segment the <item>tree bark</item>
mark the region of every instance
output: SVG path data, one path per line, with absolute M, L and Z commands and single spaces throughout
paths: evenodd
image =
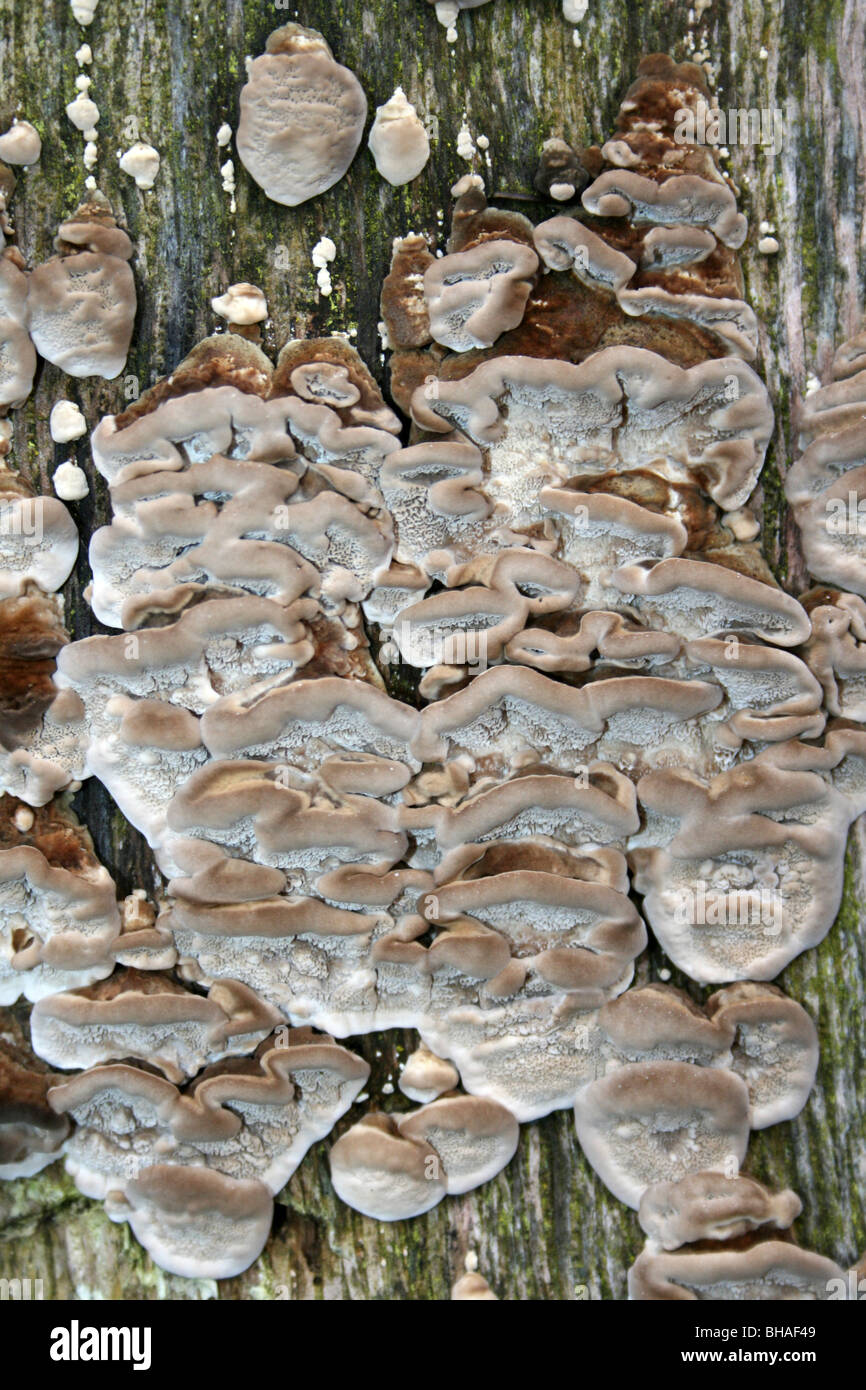
M 809 374 L 822 375 L 836 344 L 859 327 L 866 262 L 862 222 L 866 109 L 866 0 L 715 0 L 691 26 L 687 0 L 591 0 L 577 47 L 558 0 L 500 0 L 462 14 L 454 46 L 423 0 L 303 0 L 297 18 L 324 33 L 339 60 L 359 75 L 374 111 L 400 83 L 432 128 L 434 149 L 428 168 L 409 188 L 393 189 L 377 176 L 366 147 L 334 190 L 294 210 L 270 203 L 215 134 L 225 120 L 235 127 L 246 56 L 260 53 L 271 30 L 296 15 L 261 0 L 103 0 L 88 31 L 76 24 L 67 0 L 0 0 L 0 118 L 27 117 L 43 135 L 42 163 L 21 174 L 12 207 L 18 240 L 29 266 L 49 257 L 57 225 L 84 196 L 83 140 L 63 111 L 75 95 L 76 50 L 85 39 L 93 48 L 92 95 L 100 107 L 98 183 L 135 241 L 139 313 L 127 369 L 115 382 L 73 381 L 42 363 L 35 391 L 14 418 L 13 462 L 43 490 L 70 447 L 52 445 L 47 424 L 52 403 L 65 395 L 78 400 L 90 427 L 168 371 L 215 325 L 209 300 L 232 282 L 250 280 L 265 290 L 271 313 L 263 347 L 273 357 L 288 337 L 345 331 L 383 382 L 378 299 L 394 236 L 413 230 L 440 237 L 453 183 L 469 167 L 455 152 L 461 123 L 491 142 L 479 170 L 500 202 L 542 218 L 550 205 L 527 203 L 540 147 L 553 134 L 581 145 L 604 139 L 642 53 L 666 50 L 678 61 L 707 53 L 722 107 L 781 110 L 781 147 L 733 146 L 729 165 L 752 229 L 742 255 L 750 301 L 762 322 L 758 363 L 777 410 L 777 427 L 762 479 L 765 551 L 778 577 L 795 594 L 809 584 L 780 481 L 795 454 L 790 411 Z M 81 1198 L 59 1162 L 34 1179 L 0 1185 L 0 1276 L 42 1278 L 45 1298 L 256 1298 L 445 1299 L 469 1249 L 500 1299 L 623 1299 L 628 1268 L 643 1242 L 636 1218 L 607 1192 L 580 1152 L 569 1111 L 524 1127 L 517 1157 L 494 1181 L 409 1223 L 376 1224 L 338 1202 L 330 1184 L 326 1142 L 315 1147 L 279 1198 L 272 1237 L 261 1259 L 242 1277 L 220 1283 L 180 1279 L 159 1271 L 125 1227 L 110 1224 L 101 1206 Z M 820 1028 L 821 1060 L 816 1088 L 800 1119 L 752 1136 L 746 1170 L 771 1186 L 792 1186 L 804 1200 L 799 1241 L 847 1266 L 866 1248 L 866 1070 L 866 934 L 863 886 L 866 843 L 859 825 L 852 831 L 844 902 L 836 925 L 822 945 L 793 962 L 778 983 L 809 1010 Z M 121 893 L 161 887 L 150 853 L 93 779 L 74 801 Z M 348 1042 L 372 1063 L 371 1096 L 395 1079 L 414 1036 L 388 1034 Z M 163 163 L 154 191 L 140 193 L 115 158 L 139 136 L 158 147 Z M 67 592 L 67 623 L 76 638 L 99 630 L 82 593 L 89 578 L 85 546 Z M 86 438 L 76 452 L 92 483 L 81 510 L 85 534 L 108 519 L 107 489 L 91 465 Z M 337 246 L 331 298 L 319 296 L 310 251 L 324 234 Z M 666 959 L 654 944 L 638 964 L 637 984 L 656 979 Z M 776 257 L 757 254 L 758 223 L 771 222 L 781 247 Z M 220 164 L 234 158 L 237 209 L 223 188 Z M 674 972 L 673 979 L 700 1000 L 706 993 Z

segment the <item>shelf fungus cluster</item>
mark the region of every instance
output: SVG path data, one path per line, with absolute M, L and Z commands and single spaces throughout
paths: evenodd
M 636 1300 L 665 1301 L 842 1301 L 857 1297 L 857 1271 L 846 1272 L 830 1259 L 798 1246 L 790 1229 L 803 1206 L 791 1190 L 774 1194 L 747 1176 L 724 1177 L 712 1172 L 698 1172 L 678 1181 L 662 1182 L 647 1188 L 641 1201 L 638 1219 L 648 1240 L 628 1274 L 629 1297 Z
M 654 55 L 643 62 L 608 143 L 583 155 L 582 205 L 539 225 L 488 205 L 477 175 L 458 182 L 449 244 L 439 258 L 420 235 L 398 240 L 382 298 L 393 400 L 412 421 L 406 432 L 358 355 L 339 337 L 288 342 L 275 365 L 251 339 L 230 331 L 202 341 L 173 372 L 92 434 L 93 461 L 109 488 L 113 519 L 91 537 L 89 603 L 109 633 L 66 644 L 50 592 L 64 581 L 76 547 L 64 510 L 45 511 L 64 543 L 9 548 L 9 593 L 0 638 L 23 673 L 5 716 L 1 988 L 33 998 L 32 1042 L 42 1064 L 75 1074 L 46 1091 L 73 1177 L 172 1271 L 224 1278 L 254 1260 L 268 1234 L 274 1193 L 361 1093 L 369 1068 L 332 1039 L 402 1027 L 421 1035 L 399 1085 L 417 1109 L 362 1115 L 331 1147 L 333 1187 L 347 1203 L 380 1220 L 406 1219 L 494 1177 L 514 1156 L 521 1123 L 569 1107 L 589 1162 L 661 1245 L 635 1265 L 632 1289 L 747 1287 L 761 1276 L 810 1297 L 818 1259 L 777 1240 L 706 1257 L 678 1250 L 724 1232 L 791 1223 L 795 1198 L 773 1199 L 737 1176 L 753 1131 L 797 1116 L 817 1071 L 817 1032 L 806 1011 L 771 982 L 788 962 L 827 934 L 838 908 L 848 825 L 866 806 L 866 592 L 836 568 L 801 604 L 777 586 L 761 555 L 751 503 L 774 422 L 768 394 L 753 368 L 756 329 L 736 257 L 746 226 L 712 148 L 674 140 L 675 113 L 709 99 L 702 70 Z M 237 141 L 242 159 L 272 198 L 294 205 L 340 178 L 360 142 L 366 107 L 360 89 L 317 36 L 290 24 L 251 65 Z M 158 916 L 135 894 L 123 910 L 62 798 L 95 775 L 150 846 L 167 885 Z M 834 457 L 855 455 L 857 351 L 803 416 Z M 634 982 L 648 929 L 694 984 L 717 986 L 701 1006 L 676 987 Z M 283 138 L 324 91 L 329 109 L 316 141 Z M 65 238 L 118 260 L 114 228 Z

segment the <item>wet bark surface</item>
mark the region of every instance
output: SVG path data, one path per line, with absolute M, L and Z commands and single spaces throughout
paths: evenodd
M 273 356 L 288 337 L 346 332 L 386 387 L 377 304 L 394 237 L 414 230 L 441 237 L 454 180 L 471 167 L 455 152 L 461 123 L 491 142 L 476 166 L 499 201 L 541 220 L 552 208 L 534 199 L 532 180 L 542 140 L 558 134 L 580 145 L 604 139 L 642 53 L 665 50 L 678 60 L 707 56 L 721 107 L 779 111 L 777 146 L 731 145 L 728 164 L 751 228 L 742 256 L 749 299 L 762 322 L 758 363 L 777 410 L 777 426 L 762 480 L 765 550 L 777 576 L 796 594 L 809 583 L 779 485 L 794 455 L 790 412 L 810 373 L 821 377 L 836 344 L 859 327 L 865 265 L 862 221 L 866 108 L 866 0 L 714 0 L 694 24 L 684 1 L 591 0 L 577 47 L 558 0 L 502 0 L 462 14 L 453 46 L 423 0 L 305 0 L 289 11 L 261 0 L 103 0 L 86 32 L 75 22 L 67 0 L 0 0 L 0 119 L 28 118 L 44 138 L 41 164 L 21 173 L 12 207 L 18 242 L 30 266 L 50 256 L 55 231 L 84 195 L 83 138 L 64 115 L 80 70 L 74 54 L 84 40 L 93 48 L 92 95 L 100 108 L 98 183 L 135 241 L 139 315 L 126 372 L 114 382 L 74 382 L 42 362 L 33 396 L 14 416 L 13 462 L 46 491 L 55 465 L 73 453 L 49 439 L 49 408 L 61 396 L 78 401 L 91 428 L 176 365 L 193 344 L 216 327 L 209 300 L 237 280 L 260 284 L 271 308 L 263 346 Z M 636 1218 L 606 1191 L 580 1152 L 568 1111 L 523 1128 L 518 1156 L 496 1180 L 409 1223 L 376 1224 L 339 1203 L 330 1185 L 326 1143 L 316 1146 L 279 1198 L 273 1234 L 263 1256 L 243 1277 L 220 1283 L 177 1279 L 157 1269 L 128 1232 L 79 1195 L 59 1163 L 27 1182 L 0 1184 L 0 1277 L 42 1278 L 45 1297 L 445 1299 L 469 1249 L 501 1299 L 622 1299 L 628 1267 L 643 1242 Z M 866 944 L 862 829 L 854 827 L 840 919 L 822 946 L 794 962 L 777 982 L 813 1014 L 820 1030 L 822 1059 L 815 1091 L 799 1120 L 753 1136 L 745 1170 L 772 1186 L 792 1186 L 805 1201 L 797 1238 L 847 1266 L 866 1248 Z M 339 60 L 359 74 L 373 112 L 400 84 L 430 126 L 433 152 L 427 170 L 407 188 L 394 190 L 378 177 L 365 144 L 345 179 L 329 193 L 295 210 L 271 204 L 215 135 L 224 120 L 235 128 L 246 55 L 259 54 L 270 31 L 296 15 L 325 34 Z M 148 849 L 93 781 L 74 802 L 121 891 L 160 886 Z M 395 1081 L 414 1034 L 388 1034 L 349 1042 L 372 1063 L 371 1097 Z M 116 159 L 138 137 L 158 147 L 163 163 L 154 191 L 139 192 Z M 75 453 L 91 480 L 91 497 L 71 507 L 84 537 L 110 516 L 105 486 L 91 465 L 86 437 Z M 83 594 L 89 577 L 85 549 L 66 592 L 68 626 L 77 638 L 98 630 Z M 310 251 L 324 234 L 337 245 L 331 297 L 320 296 Z M 638 964 L 637 983 L 657 979 L 666 959 L 654 946 Z M 773 257 L 756 252 L 761 221 L 773 225 L 781 250 Z M 219 166 L 232 157 L 237 185 L 234 213 Z M 384 1098 L 389 1108 L 409 1108 L 397 1090 Z M 706 993 L 673 974 L 697 999 Z

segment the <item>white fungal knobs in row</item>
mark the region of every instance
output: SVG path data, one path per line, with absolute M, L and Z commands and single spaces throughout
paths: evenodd
M 67 443 L 81 438 L 86 432 L 86 422 L 78 404 L 68 400 L 61 400 L 56 402 L 52 408 L 49 419 L 49 430 L 52 440 L 58 443 Z
M 461 11 L 465 9 L 474 9 L 489 2 L 487 0 L 428 0 L 429 3 L 435 6 L 436 15 L 439 22 L 447 31 L 448 42 L 454 42 L 457 36 L 454 27 Z
M 367 100 L 355 75 L 336 61 L 327 42 L 318 32 L 293 23 L 271 33 L 264 54 L 248 62 L 248 80 L 240 95 L 240 119 L 235 143 L 242 163 L 270 199 L 285 206 L 296 206 L 332 187 L 345 175 L 360 145 L 367 113 Z
M 89 495 L 89 483 L 85 473 L 77 464 L 69 460 L 60 464 L 53 474 L 52 482 L 58 498 L 64 501 L 80 501 Z
M 402 88 L 398 86 L 390 99 L 377 109 L 375 119 L 369 135 L 369 146 L 379 174 L 395 187 L 411 182 L 424 169 L 430 157 L 430 144 L 427 132 L 418 116 L 416 109 L 408 100 Z
M 95 101 L 83 90 L 66 107 L 67 117 L 76 129 L 83 133 L 87 140 L 94 141 L 96 137 L 96 129 L 100 120 L 100 110 Z
M 85 27 L 89 26 L 92 22 L 95 16 L 99 0 L 70 0 L 70 4 L 73 16 L 78 23 Z

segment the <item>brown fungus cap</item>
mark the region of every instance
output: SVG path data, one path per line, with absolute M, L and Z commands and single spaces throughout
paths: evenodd
M 745 1156 L 749 1132 L 749 1097 L 745 1084 L 730 1072 L 672 1060 L 626 1065 L 588 1087 L 578 1096 L 575 1106 L 577 1134 L 587 1158 L 617 1198 L 636 1209 L 646 1188 L 661 1180 L 707 1170 L 723 1171 L 731 1157 L 738 1166 Z
M 755 1179 L 739 1174 L 733 1177 L 713 1172 L 691 1174 L 679 1180 L 655 1184 L 645 1191 L 639 1207 L 639 1221 L 653 1248 L 671 1250 L 699 1241 L 722 1241 L 732 1240 L 766 1226 L 784 1230 L 790 1227 L 803 1208 L 800 1199 L 788 1189 L 775 1195 Z
M 720 1249 L 712 1252 L 642 1253 L 629 1272 L 629 1297 L 634 1300 L 743 1301 L 765 1300 L 810 1301 L 839 1297 L 831 1291 L 845 1288 L 847 1283 L 843 1271 L 831 1260 L 783 1241 L 767 1240 L 743 1250 Z
M 346 1132 L 330 1150 L 331 1179 L 337 1194 L 347 1205 L 379 1221 L 402 1220 L 425 1213 L 440 1202 L 446 1193 L 445 1178 L 442 1162 L 435 1150 L 423 1138 L 406 1135 L 391 1116 L 371 1112 Z
M 29 1177 L 57 1159 L 70 1129 L 69 1121 L 64 1117 L 56 1115 L 48 1103 L 47 1094 L 51 1081 L 51 1076 L 27 1065 L 23 1054 L 20 1061 L 5 1045 L 0 1050 L 0 1178 L 7 1180 L 22 1177 Z
M 265 54 L 248 62 L 248 79 L 240 95 L 240 118 L 236 139 L 238 154 L 249 173 L 272 200 L 286 206 L 296 206 L 331 188 L 347 171 L 360 145 L 367 113 L 367 101 L 355 75 L 336 61 L 330 48 L 319 32 L 291 23 L 269 35 Z
M 35 347 L 42 356 L 75 377 L 99 376 L 111 380 L 122 372 L 129 349 L 137 307 L 135 283 L 127 261 L 133 252 L 130 238 L 117 225 L 106 202 L 93 201 L 80 207 L 72 219 L 60 227 L 56 244 L 60 254 L 36 267 L 30 277 L 28 292 L 29 330 Z
M 106 1210 L 112 1221 L 128 1221 L 133 1234 L 162 1270 L 187 1278 L 212 1279 L 232 1278 L 242 1273 L 259 1257 L 270 1234 L 273 1214 L 273 1199 L 267 1187 L 256 1179 L 237 1179 L 207 1168 L 154 1164 L 107 1197 Z
M 496 1102 L 473 1096 L 454 1095 L 441 1098 L 398 1120 L 400 1134 L 415 1140 L 421 1140 L 432 1147 L 441 1159 L 445 1175 L 446 1191 L 450 1194 L 463 1194 L 490 1180 L 510 1162 L 516 1151 L 519 1139 L 519 1126 L 512 1113 Z

